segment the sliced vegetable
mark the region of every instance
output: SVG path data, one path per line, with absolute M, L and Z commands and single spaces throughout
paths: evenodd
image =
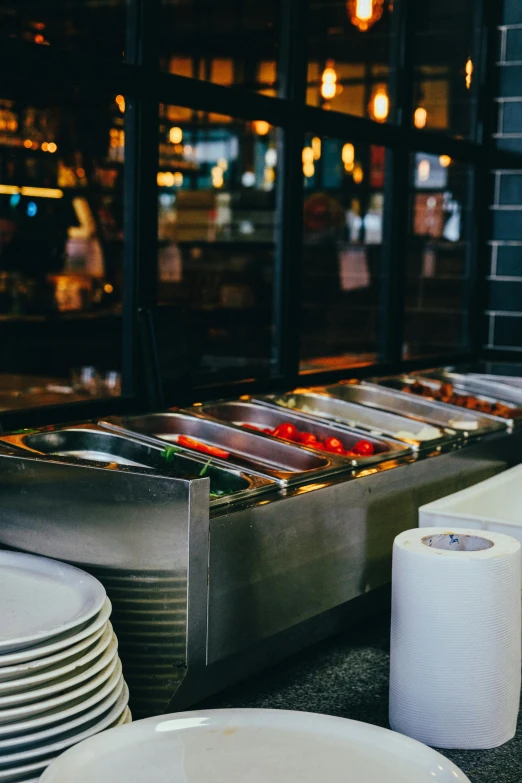
M 179 445 L 219 458 L 226 459 L 230 456 L 230 452 L 219 447 L 210 445 L 199 441 L 184 435 L 180 435 L 177 441 Z
M 168 446 L 161 452 L 160 456 L 167 462 L 171 462 L 174 458 L 175 454 L 180 450 L 175 446 Z
M 199 474 L 200 477 L 206 476 L 205 475 L 210 465 L 212 460 L 210 458 L 205 465 L 204 465 Z

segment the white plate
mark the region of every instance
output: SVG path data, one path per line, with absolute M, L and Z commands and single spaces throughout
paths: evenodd
M 18 552 L 0 551 L 0 633 L 0 652 L 12 652 L 43 642 L 77 627 L 89 620 L 100 611 L 106 596 L 105 589 L 99 581 L 84 571 L 56 560 Z
M 308 713 L 272 710 L 209 710 L 174 714 L 138 721 L 92 738 L 69 750 L 52 762 L 41 778 L 41 783 L 139 783 L 152 780 L 159 783 L 256 783 L 403 783 L 470 783 L 467 777 L 453 764 L 437 752 L 409 738 L 382 728 L 350 720 Z
M 75 688 L 83 682 L 106 670 L 117 654 L 118 648 L 118 643 L 114 633 L 109 645 L 95 661 L 91 660 L 75 671 L 66 674 L 50 682 L 44 683 L 40 687 L 30 686 L 26 689 L 0 697 L 0 717 L 3 710 L 36 701 L 42 702 L 55 696 L 62 691 L 69 690 Z
M 69 721 L 52 726 L 43 730 L 4 739 L 0 741 L 0 758 L 3 754 L 20 752 L 28 748 L 41 745 L 42 743 L 55 741 L 71 732 L 77 731 L 81 732 L 91 723 L 99 719 L 121 699 L 126 705 L 129 695 L 128 687 L 121 676 L 116 687 L 109 695 L 90 710 Z
M 29 719 L 34 716 L 62 706 L 66 709 L 67 703 L 71 702 L 83 697 L 87 698 L 90 693 L 95 690 L 108 680 L 117 667 L 121 667 L 118 656 L 115 656 L 111 662 L 97 675 L 88 682 L 73 690 L 54 697 L 48 698 L 43 701 L 34 703 L 26 704 L 8 709 L 4 709 L 0 711 L 0 725 L 11 724 L 15 721 L 19 721 Z
M 70 678 L 79 673 L 81 669 L 101 656 L 116 638 L 110 623 L 108 623 L 102 635 L 96 643 L 86 651 L 81 651 L 73 661 L 64 664 L 59 661 L 58 665 L 50 666 L 39 672 L 29 676 L 14 678 L 10 680 L 0 681 L 0 702 L 4 696 L 34 689 L 44 686 L 55 680 L 66 676 Z
M 43 756 L 48 756 L 63 752 L 66 749 L 96 734 L 122 722 L 127 708 L 128 690 L 124 689 L 118 700 L 109 711 L 94 721 L 86 728 L 75 731 L 71 731 L 62 737 L 52 739 L 33 747 L 5 755 L 0 755 L 0 768 L 16 765 L 29 764 Z
M 62 732 L 66 721 L 97 706 L 117 690 L 123 682 L 121 663 L 119 663 L 109 679 L 97 690 L 86 699 L 83 695 L 70 704 L 59 706 L 33 718 L 6 724 L 0 726 L 0 737 L 4 738 L 29 733 L 57 723 L 56 729 Z
M 41 645 L 18 651 L 0 655 L 0 667 L 9 667 L 52 655 L 65 648 L 70 647 L 91 636 L 97 631 L 105 625 L 111 615 L 112 607 L 110 600 L 106 598 L 101 609 L 98 614 L 82 627 L 81 630 L 73 630 L 60 635 L 49 642 Z
M 53 655 L 12 666 L 0 667 L 0 689 L 2 689 L 4 682 L 34 675 L 43 670 L 46 672 L 61 666 L 65 666 L 66 662 L 73 663 L 79 658 L 85 655 L 88 650 L 100 640 L 103 635 L 107 633 L 107 629 L 110 628 L 110 635 L 112 635 L 112 625 L 108 622 L 90 636 L 73 646 L 60 651 Z

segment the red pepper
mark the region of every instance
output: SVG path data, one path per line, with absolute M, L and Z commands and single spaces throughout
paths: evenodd
M 184 435 L 179 435 L 177 442 L 180 445 L 218 458 L 227 459 L 231 453 L 219 447 L 209 445 L 196 440 Z

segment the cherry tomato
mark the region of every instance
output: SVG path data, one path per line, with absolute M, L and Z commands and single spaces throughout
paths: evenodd
M 311 444 L 309 445 L 312 445 L 314 449 L 319 450 L 325 450 L 325 447 L 323 443 L 317 440 L 318 441 L 315 441 Z
M 324 441 L 325 449 L 328 451 L 335 453 L 339 453 L 339 448 L 344 452 L 344 448 L 342 442 L 338 438 L 334 437 L 329 437 Z
M 317 437 L 313 434 L 309 432 L 301 432 L 298 437 L 299 442 L 305 445 L 308 445 L 314 447 L 317 443 Z
M 373 444 L 368 441 L 364 440 L 359 440 L 352 449 L 359 455 L 362 456 L 370 456 L 374 454 L 374 448 Z
M 276 427 L 273 433 L 276 437 L 292 440 L 297 437 L 297 429 L 294 424 L 288 422 L 284 422 Z

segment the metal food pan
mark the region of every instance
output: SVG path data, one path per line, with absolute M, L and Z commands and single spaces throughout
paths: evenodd
M 274 428 L 285 422 L 293 422 L 299 430 L 312 433 L 319 439 L 323 440 L 329 437 L 339 437 L 347 451 L 363 438 L 372 443 L 375 452 L 372 456 L 352 458 L 336 455 L 337 459 L 354 466 L 372 464 L 390 459 L 395 459 L 406 455 L 411 451 L 405 444 L 380 438 L 371 433 L 354 431 L 340 425 L 315 419 L 298 411 L 284 410 L 279 407 L 248 400 L 249 401 L 219 401 L 196 407 L 203 415 L 239 426 L 244 423 L 253 424 L 257 426 Z M 277 439 L 267 434 L 254 433 L 255 438 L 268 440 L 272 445 Z
M 348 427 L 363 429 L 377 436 L 382 435 L 406 442 L 416 450 L 433 449 L 457 441 L 457 436 L 413 419 L 400 415 L 331 397 L 323 394 L 298 390 L 294 393 L 279 395 L 268 395 L 257 399 L 264 404 L 293 409 L 303 415 L 330 419 L 339 422 Z
M 430 376 L 444 380 L 448 380 L 454 387 L 457 391 L 461 389 L 466 392 L 474 394 L 485 395 L 491 397 L 518 407 L 522 407 L 522 388 L 518 387 L 498 378 L 486 378 L 465 373 L 445 371 L 440 374 Z
M 164 446 L 140 441 L 105 429 L 96 425 L 84 424 L 65 427 L 56 427 L 3 436 L 1 440 L 26 451 L 82 462 L 96 462 L 112 469 L 123 467 L 144 469 L 184 479 L 194 479 L 203 476 L 210 478 L 210 502 L 212 506 L 248 498 L 253 494 L 277 488 L 273 480 L 207 462 L 204 455 L 193 457 L 181 452 L 169 455 L 168 462 L 165 457 Z
M 522 410 L 511 402 L 498 396 L 474 390 L 465 382 L 453 382 L 445 376 L 443 371 L 432 371 L 432 374 L 413 374 L 394 376 L 386 378 L 375 379 L 375 383 L 402 391 L 405 386 L 411 386 L 418 381 L 436 392 L 443 383 L 451 383 L 456 394 L 474 397 L 478 400 L 494 404 L 504 405 L 512 410 L 512 415 L 507 417 L 496 415 L 492 413 L 481 413 L 482 416 L 490 417 L 494 420 L 504 422 L 506 426 L 522 425 Z M 452 405 L 462 410 L 471 410 L 462 406 Z M 449 403 L 440 403 L 445 405 Z
M 322 475 L 334 473 L 346 470 L 346 460 L 337 458 L 334 454 L 320 453 L 276 439 L 260 438 L 253 432 L 189 413 L 174 410 L 169 412 L 127 417 L 112 417 L 100 424 L 107 426 L 116 427 L 121 431 L 139 436 L 153 443 L 164 441 L 176 444 L 178 435 L 186 435 L 211 446 L 219 447 L 229 452 L 230 456 L 224 459 L 225 464 L 247 469 L 274 479 L 283 487 Z
M 453 434 L 457 431 L 460 436 L 467 439 L 503 429 L 503 424 L 489 417 L 474 411 L 466 411 L 456 406 L 449 406 L 445 404 L 401 392 L 368 382 L 364 382 L 359 384 L 343 383 L 321 388 L 323 392 L 346 401 L 384 410 L 424 422 L 436 427 L 443 428 Z M 319 388 L 314 391 L 321 392 Z

